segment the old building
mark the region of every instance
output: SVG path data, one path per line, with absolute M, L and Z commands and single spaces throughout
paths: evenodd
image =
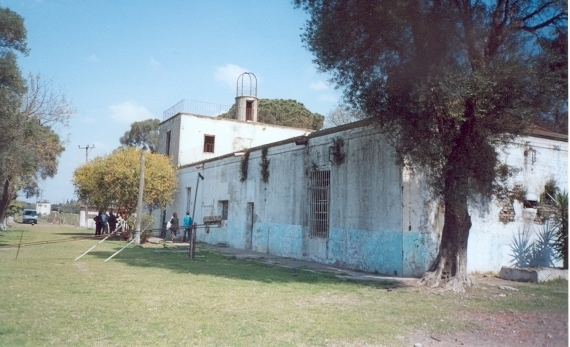
M 179 164 L 179 190 L 172 204 L 162 216 L 189 210 L 199 225 L 220 215 L 222 221 L 220 226 L 200 226 L 197 230 L 197 241 L 218 244 L 299 259 L 311 260 L 376 273 L 400 276 L 422 276 L 437 253 L 443 222 L 442 203 L 433 200 L 422 174 L 410 172 L 394 163 L 394 150 L 372 123 L 366 120 L 315 132 L 279 128 L 240 120 L 225 120 L 179 113 L 161 123 L 161 151 L 172 155 L 174 162 Z M 541 225 L 538 204 L 546 182 L 554 182 L 565 191 L 568 187 L 567 176 L 568 158 L 567 137 L 535 128 L 530 136 L 516 139 L 501 155 L 501 161 L 520 169 L 509 181 L 510 186 L 521 188 L 526 194 L 519 199 L 495 199 L 469 205 L 472 222 L 468 250 L 468 271 L 497 271 L 511 262 L 511 246 L 517 231 L 526 230 L 533 236 Z M 215 135 L 217 151 L 218 139 L 226 142 L 222 150 L 208 157 L 207 134 Z M 274 130 L 283 136 L 262 136 Z M 194 147 L 194 156 L 184 153 Z M 175 143 L 169 147 L 167 139 Z M 230 134 L 221 129 L 232 129 Z

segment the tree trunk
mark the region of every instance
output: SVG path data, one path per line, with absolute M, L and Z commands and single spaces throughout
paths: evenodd
M 456 144 L 446 163 L 444 170 L 444 178 L 443 196 L 445 208 L 444 225 L 438 255 L 430 267 L 429 271 L 422 277 L 421 282 L 431 287 L 441 286 L 448 290 L 463 292 L 466 286 L 469 287 L 474 285 L 467 273 L 467 250 L 469 233 L 471 226 L 471 219 L 468 212 L 469 182 L 470 173 L 468 168 L 469 164 L 470 139 L 474 137 L 472 123 L 466 121 L 462 126 L 461 133 L 456 140 Z
M 9 205 L 11 201 L 11 187 L 9 179 L 5 179 L 2 185 L 1 193 L 0 198 L 0 230 L 5 230 L 7 226 L 6 223 L 6 216 Z

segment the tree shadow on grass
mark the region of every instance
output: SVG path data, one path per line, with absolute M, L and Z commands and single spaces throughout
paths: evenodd
M 132 266 L 144 268 L 160 268 L 183 274 L 218 276 L 234 279 L 255 281 L 265 283 L 289 283 L 293 282 L 310 283 L 328 283 L 332 284 L 353 283 L 362 286 L 391 290 L 408 287 L 404 282 L 396 280 L 383 280 L 365 281 L 344 277 L 338 277 L 330 272 L 311 269 L 304 267 L 283 267 L 264 263 L 265 258 L 254 258 L 241 259 L 225 255 L 214 249 L 210 249 L 206 246 L 198 246 L 195 259 L 188 259 L 188 247 L 158 248 L 147 248 L 130 246 L 108 261 L 113 262 L 120 262 Z M 111 256 L 114 252 L 93 250 L 88 255 L 98 257 L 103 261 Z M 122 247 L 117 247 L 117 251 Z

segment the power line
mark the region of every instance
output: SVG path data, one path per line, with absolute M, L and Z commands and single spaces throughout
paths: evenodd
M 85 147 L 78 146 L 78 149 L 85 149 L 86 153 L 85 154 L 85 161 L 87 164 L 88 160 L 88 153 L 89 149 L 92 149 L 96 147 L 94 145 L 90 146 L 88 145 Z

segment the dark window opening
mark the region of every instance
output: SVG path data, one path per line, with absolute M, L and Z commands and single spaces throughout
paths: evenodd
M 252 121 L 253 119 L 253 101 L 246 101 L 246 120 L 248 121 Z
M 166 149 L 165 151 L 166 155 L 170 155 L 170 151 L 171 137 L 171 131 L 167 131 L 166 136 Z
M 205 135 L 204 138 L 204 152 L 210 153 L 214 153 L 214 150 L 215 136 L 211 135 Z
M 219 203 L 221 211 L 221 214 L 222 220 L 227 220 L 228 218 L 228 214 L 229 202 L 226 200 L 220 200 Z

